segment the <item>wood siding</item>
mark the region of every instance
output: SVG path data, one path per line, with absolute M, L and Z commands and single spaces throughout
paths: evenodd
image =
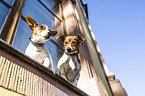
M 56 87 L 45 80 L 39 76 L 31 72 L 26 69 L 21 67 L 7 59 L 1 56 L 0 59 L 0 86 L 2 86 L 3 87 L 14 91 L 28 96 L 68 96 L 68 95 Z

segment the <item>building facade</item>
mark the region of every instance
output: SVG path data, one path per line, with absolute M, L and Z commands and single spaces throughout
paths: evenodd
M 97 43 L 94 35 L 89 24 L 87 14 L 87 5 L 83 4 L 81 0 L 0 0 L 0 16 L 0 76 L 0 96 L 4 95 L 5 96 L 19 95 L 34 96 L 89 96 L 87 95 L 94 96 L 127 96 L 126 92 L 122 87 L 119 81 L 115 79 L 115 74 L 110 73 L 104 61 Z M 45 67 L 41 64 L 24 54 L 25 50 L 29 43 L 29 37 L 31 37 L 32 33 L 26 21 L 26 17 L 27 15 L 31 16 L 36 20 L 38 24 L 44 24 L 48 25 L 50 29 L 57 30 L 58 32 L 57 36 L 64 34 L 70 36 L 80 34 L 86 38 L 85 42 L 81 44 L 80 49 L 79 57 L 82 65 L 82 68 L 80 74 L 80 78 L 78 82 L 77 87 L 54 72 Z M 53 63 L 53 69 L 56 70 L 58 60 L 62 56 L 63 52 L 63 44 L 54 37 L 46 43 L 46 45 L 52 57 Z

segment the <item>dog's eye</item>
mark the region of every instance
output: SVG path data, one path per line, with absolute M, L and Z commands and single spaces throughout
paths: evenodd
M 63 43 L 67 44 L 69 43 L 65 42 Z
M 40 29 L 45 29 L 44 26 L 40 26 Z
M 78 42 L 73 41 L 72 44 L 76 44 Z

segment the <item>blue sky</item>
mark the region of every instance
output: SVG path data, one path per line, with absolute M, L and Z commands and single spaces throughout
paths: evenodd
M 145 87 L 145 0 L 82 0 L 84 4 L 86 2 L 88 3 L 89 21 L 96 38 L 98 44 L 101 50 L 104 60 L 110 71 L 110 72 L 115 73 L 116 79 L 119 79 L 122 85 L 125 89 L 128 95 L 129 96 L 145 96 L 145 91 L 144 93 Z

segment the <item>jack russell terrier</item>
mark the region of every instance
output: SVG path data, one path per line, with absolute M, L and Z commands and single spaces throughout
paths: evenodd
M 26 22 L 28 23 L 29 27 L 32 31 L 32 37 L 28 38 L 30 39 L 30 42 L 28 46 L 25 51 L 25 54 L 29 56 L 40 63 L 52 70 L 53 70 L 53 64 L 51 56 L 48 51 L 46 47 L 45 42 L 51 38 L 51 36 L 55 36 L 57 33 L 58 32 L 54 30 L 50 30 L 47 25 L 41 25 L 37 24 L 35 20 L 31 17 L 30 16 L 26 16 Z
M 59 38 L 64 44 L 64 52 L 63 56 L 59 59 L 57 66 L 57 68 L 56 73 L 57 73 L 72 83 L 72 84 L 77 85 L 77 82 L 80 76 L 81 64 L 79 58 L 78 59 L 79 47 L 80 43 L 84 42 L 85 38 L 79 34 L 76 36 L 69 36 L 63 35 L 56 37 Z

